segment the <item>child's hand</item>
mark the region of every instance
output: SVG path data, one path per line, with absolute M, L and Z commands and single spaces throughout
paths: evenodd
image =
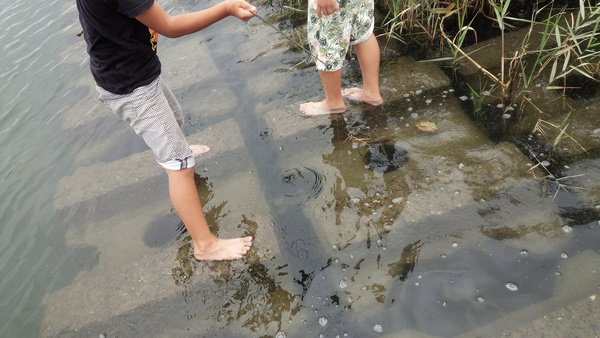
M 338 0 L 317 0 L 317 4 L 316 11 L 318 17 L 320 18 L 324 16 L 330 15 L 335 13 L 339 8 L 337 1 Z
M 227 5 L 227 11 L 229 15 L 232 15 L 242 20 L 242 21 L 246 21 L 253 17 L 257 10 L 254 6 L 243 0 L 226 0 L 228 4 Z

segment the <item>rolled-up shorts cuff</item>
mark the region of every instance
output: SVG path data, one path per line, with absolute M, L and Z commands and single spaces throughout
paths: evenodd
M 193 156 L 192 156 L 182 160 L 170 160 L 166 162 L 158 162 L 164 169 L 176 171 L 174 170 L 182 170 L 194 167 L 195 165 L 195 160 Z

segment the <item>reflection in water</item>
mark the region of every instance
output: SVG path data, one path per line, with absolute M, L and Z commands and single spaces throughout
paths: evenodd
M 372 144 L 367 152 L 364 156 L 364 160 L 371 170 L 382 173 L 387 173 L 395 170 L 404 165 L 408 160 L 408 152 L 404 149 L 393 144 L 378 142 L 379 143 Z
M 339 184 L 334 185 L 333 196 L 333 207 L 337 224 L 341 231 L 351 232 L 355 235 L 346 242 L 341 241 L 337 244 L 339 248 L 344 248 L 356 237 L 361 237 L 363 232 L 366 232 L 366 244 L 369 249 L 372 244 L 372 228 L 378 242 L 401 214 L 407 202 L 407 197 L 410 192 L 403 172 L 399 170 L 391 171 L 380 177 L 381 172 L 374 171 L 369 168 L 362 169 L 348 163 L 362 163 L 364 156 L 360 154 L 366 143 L 357 144 L 361 139 L 370 140 L 375 140 L 379 138 L 373 127 L 386 129 L 386 123 L 385 113 L 382 109 L 368 110 L 360 114 L 351 115 L 349 119 L 331 118 L 331 127 L 333 131 L 332 142 L 334 149 L 331 153 L 323 155 L 323 161 L 339 169 Z M 344 214 L 350 211 L 357 216 L 351 219 L 355 222 L 353 230 L 345 229 L 348 225 L 343 222 Z M 407 160 L 406 156 L 396 156 L 394 163 L 400 167 Z M 392 145 L 395 154 L 399 155 L 407 153 L 403 149 L 396 151 L 396 147 Z M 360 193 L 348 194 L 356 187 Z M 372 144 L 379 145 L 380 143 L 376 141 Z M 340 233 L 341 238 L 347 237 Z
M 389 271 L 389 275 L 394 278 L 398 276 L 401 281 L 405 281 L 409 273 L 413 272 L 414 269 L 417 264 L 419 252 L 422 245 L 423 245 L 420 240 L 417 241 L 406 246 L 403 250 L 399 261 L 388 265 L 390 267 Z

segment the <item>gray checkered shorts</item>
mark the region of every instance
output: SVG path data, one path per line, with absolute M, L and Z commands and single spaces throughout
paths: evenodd
M 194 166 L 195 162 L 189 145 L 181 129 L 183 122 L 182 110 L 176 98 L 160 76 L 148 85 L 136 88 L 132 93 L 123 95 L 111 93 L 98 86 L 99 100 L 109 108 L 121 119 L 129 123 L 137 135 L 141 136 L 152 150 L 157 162 L 166 169 L 173 170 L 183 170 Z

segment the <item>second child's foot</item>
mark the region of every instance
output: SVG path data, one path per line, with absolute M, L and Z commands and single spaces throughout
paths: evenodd
M 300 105 L 300 111 L 306 115 L 313 116 L 319 115 L 336 114 L 340 114 L 346 112 L 346 106 L 338 107 L 330 107 L 323 101 L 319 102 L 310 102 L 304 103 Z
M 210 149 L 208 146 L 204 145 L 191 145 L 189 146 L 193 153 L 193 157 L 198 157 L 208 152 Z
M 351 100 L 357 101 L 376 106 L 383 104 L 383 99 L 379 94 L 373 95 L 367 95 L 362 89 L 357 87 L 351 88 L 346 88 L 342 90 L 342 95 L 347 98 Z
M 246 237 L 227 239 L 217 239 L 217 242 L 207 251 L 194 250 L 194 258 L 199 261 L 213 261 L 232 260 L 241 259 L 250 249 L 252 245 L 252 239 L 251 235 Z

